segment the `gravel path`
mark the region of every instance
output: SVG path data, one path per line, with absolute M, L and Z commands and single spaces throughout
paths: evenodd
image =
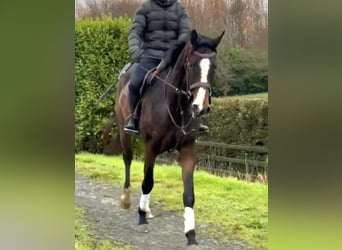
M 174 212 L 167 212 L 155 207 L 152 199 L 152 213 L 156 216 L 149 220 L 149 233 L 141 233 L 136 231 L 138 216 L 136 210 L 140 196 L 140 193 L 132 193 L 132 208 L 127 211 L 121 209 L 119 203 L 122 187 L 93 180 L 76 174 L 75 179 L 75 204 L 85 210 L 85 220 L 95 222 L 97 230 L 96 234 L 99 238 L 111 241 L 112 240 L 125 242 L 130 244 L 134 249 L 143 250 L 174 250 L 185 249 L 186 239 L 183 233 L 183 218 Z M 245 244 L 238 242 L 237 244 L 223 245 L 217 241 L 209 238 L 205 235 L 198 234 L 197 229 L 197 240 L 200 245 L 200 249 L 207 249 L 250 250 Z

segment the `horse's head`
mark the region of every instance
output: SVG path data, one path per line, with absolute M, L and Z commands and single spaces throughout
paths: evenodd
M 192 47 L 191 52 L 187 58 L 185 66 L 186 74 L 186 80 L 188 88 L 191 94 L 192 115 L 195 119 L 195 117 L 199 117 L 209 112 L 210 110 L 211 82 L 212 83 L 214 77 L 216 65 L 216 48 L 220 42 L 224 34 L 224 30 L 218 38 L 209 38 L 201 35 L 196 32 L 196 30 L 192 30 L 191 35 L 191 43 Z

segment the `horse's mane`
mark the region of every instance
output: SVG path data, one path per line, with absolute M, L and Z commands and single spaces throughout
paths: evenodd
M 186 46 L 190 49 L 190 47 L 194 47 L 192 49 L 193 50 L 198 50 L 201 48 L 208 48 L 216 52 L 216 48 L 213 39 L 210 38 L 203 35 L 198 34 L 198 38 L 195 47 L 192 46 L 190 41 L 191 37 L 190 32 L 186 41 L 177 41 L 170 47 L 165 56 L 165 60 L 166 64 L 172 67 L 176 64 L 178 58 L 183 50 Z
M 175 65 L 179 56 L 183 50 L 185 46 L 188 42 L 189 41 L 176 41 L 176 43 L 171 46 L 167 52 L 165 56 L 165 61 L 167 66 L 168 65 L 172 67 Z

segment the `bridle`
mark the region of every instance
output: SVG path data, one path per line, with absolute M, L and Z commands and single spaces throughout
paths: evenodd
M 192 96 L 191 90 L 202 87 L 209 90 L 209 100 L 211 96 L 211 85 L 207 82 L 199 82 L 189 83 L 189 74 L 190 64 L 189 60 L 190 56 L 188 56 L 184 65 L 184 67 L 186 74 L 186 91 L 174 86 L 173 84 L 168 81 L 171 71 L 169 71 L 165 79 L 162 78 L 157 75 L 154 77 L 162 82 L 167 86 L 175 90 L 175 92 L 177 95 L 177 102 L 180 109 L 181 121 L 181 125 L 178 125 L 173 116 L 167 103 L 167 108 L 168 114 L 175 127 L 181 130 L 183 135 L 188 135 L 196 131 L 193 129 L 188 132 L 184 131 L 190 124 L 192 120 L 191 116 L 187 122 L 185 122 L 184 111 L 181 104 L 181 95 L 185 95 L 189 101 Z M 192 51 L 193 54 L 203 59 L 206 58 L 210 58 L 216 55 L 216 52 L 207 53 L 203 53 L 196 51 Z M 148 72 L 145 78 L 147 78 L 147 76 L 153 69 L 149 71 L 140 65 L 139 66 L 144 69 Z M 165 97 L 168 104 L 167 95 L 167 88 L 165 88 Z M 178 141 L 176 145 L 178 145 Z
M 209 99 L 211 95 L 211 85 L 207 82 L 195 82 L 190 84 L 189 79 L 189 73 L 190 65 L 189 58 L 191 57 L 188 57 L 184 66 L 186 74 L 186 90 L 181 90 L 175 87 L 171 84 L 167 82 L 167 81 L 169 74 L 167 75 L 166 80 L 162 80 L 169 86 L 171 86 L 176 90 L 178 106 L 180 107 L 181 123 L 181 125 L 178 125 L 173 116 L 170 110 L 169 105 L 167 105 L 167 108 L 168 114 L 171 120 L 176 127 L 181 130 L 182 134 L 185 135 L 191 134 L 191 133 L 196 131 L 193 129 L 188 132 L 184 131 L 190 124 L 192 120 L 191 116 L 187 122 L 185 122 L 184 111 L 181 104 L 181 95 L 178 94 L 185 94 L 189 101 L 190 100 L 192 95 L 191 91 L 196 88 L 198 88 L 202 87 L 208 89 L 209 93 Z M 197 51 L 193 51 L 192 53 L 201 58 L 209 58 L 214 57 L 216 53 L 215 52 L 207 53 L 201 53 Z M 166 91 L 166 87 L 165 90 L 165 96 L 167 97 Z M 179 141 L 178 141 L 176 145 L 178 145 Z
M 185 65 L 184 63 L 184 67 L 186 74 L 186 90 L 183 90 L 179 88 L 174 86 L 172 83 L 168 82 L 168 78 L 170 74 L 169 73 L 165 79 L 164 79 L 160 77 L 157 75 L 154 77 L 156 78 L 165 84 L 169 87 L 175 90 L 176 94 L 180 94 L 184 95 L 190 100 L 192 95 L 191 92 L 193 89 L 202 87 L 208 89 L 210 97 L 212 92 L 211 89 L 211 85 L 207 82 L 195 82 L 190 84 L 189 81 L 189 74 L 188 72 L 190 68 L 189 57 L 187 57 Z M 210 58 L 216 55 L 216 52 L 207 53 L 203 53 L 196 51 L 191 52 L 202 59 L 206 58 Z M 140 65 L 138 65 L 142 68 L 147 71 L 146 78 L 145 76 L 144 82 L 147 78 L 147 75 L 155 69 L 149 70 L 145 69 L 145 68 Z
M 209 90 L 209 95 L 210 97 L 212 92 L 211 89 L 211 85 L 207 82 L 196 82 L 189 84 L 189 79 L 188 72 L 190 67 L 190 63 L 188 58 L 184 66 L 185 67 L 186 75 L 187 92 L 191 92 L 194 89 L 202 87 Z M 203 59 L 206 58 L 210 58 L 214 56 L 215 56 L 216 53 L 215 52 L 207 53 L 201 53 L 197 51 L 193 51 L 193 55 L 194 53 L 197 57 L 198 56 Z

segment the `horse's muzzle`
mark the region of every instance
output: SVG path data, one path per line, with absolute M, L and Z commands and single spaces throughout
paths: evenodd
M 202 109 L 201 110 L 197 104 L 193 104 L 192 107 L 192 116 L 193 118 L 197 118 L 202 116 L 206 114 L 210 111 L 210 107 L 205 107 Z

